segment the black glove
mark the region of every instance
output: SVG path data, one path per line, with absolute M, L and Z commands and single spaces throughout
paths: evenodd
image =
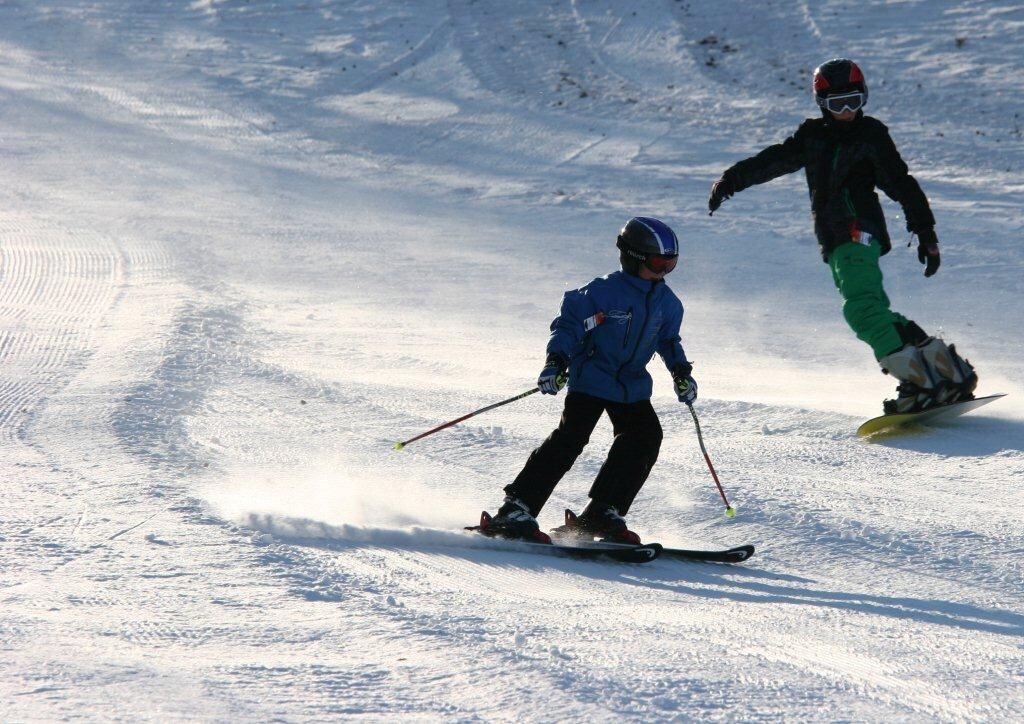
M 928 228 L 917 232 L 918 242 L 918 258 L 921 263 L 926 265 L 924 276 L 929 277 L 933 276 L 938 270 L 941 261 L 937 237 L 933 228 Z
M 697 398 L 697 384 L 692 375 L 692 365 L 688 363 L 684 363 L 676 366 L 672 371 L 674 386 L 679 401 L 691 406 Z
M 708 203 L 709 215 L 712 215 L 720 206 L 723 200 L 730 198 L 736 191 L 735 184 L 730 174 L 726 171 L 720 179 L 713 184 Z
M 556 395 L 561 388 L 565 386 L 567 379 L 568 362 L 563 356 L 556 354 L 548 355 L 545 366 L 539 376 L 537 384 L 542 394 L 547 394 Z

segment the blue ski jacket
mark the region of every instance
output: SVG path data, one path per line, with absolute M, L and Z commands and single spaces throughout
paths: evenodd
M 569 361 L 568 389 L 612 401 L 629 403 L 649 399 L 652 394 L 653 380 L 645 368 L 657 351 L 670 371 L 680 364 L 688 364 L 678 335 L 683 315 L 683 304 L 664 282 L 646 280 L 620 271 L 595 279 L 583 287 L 564 294 L 559 314 L 551 324 L 551 334 L 547 347 L 548 355 L 559 355 Z

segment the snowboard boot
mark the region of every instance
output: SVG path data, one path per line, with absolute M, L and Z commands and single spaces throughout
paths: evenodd
M 581 530 L 605 542 L 624 543 L 638 545 L 642 544 L 638 534 L 628 529 L 625 519 L 619 514 L 617 509 L 611 505 L 592 501 L 575 521 L 575 525 Z
M 921 347 L 921 353 L 936 382 L 936 399 L 939 404 L 948 404 L 954 402 L 973 399 L 978 379 L 973 367 L 969 362 L 958 355 L 953 344 L 948 346 L 939 338 L 929 338 Z
M 920 348 L 912 344 L 907 344 L 901 349 L 886 356 L 879 360 L 883 373 L 891 374 L 901 382 L 897 387 L 897 398 L 883 401 L 883 409 L 885 414 L 905 413 L 922 411 L 938 404 L 936 397 L 936 382 Z
M 503 504 L 493 517 L 481 518 L 481 532 L 491 536 L 513 539 L 519 539 L 532 542 L 551 543 L 550 537 L 540 530 L 538 522 L 531 512 L 527 504 L 517 498 L 506 496 Z

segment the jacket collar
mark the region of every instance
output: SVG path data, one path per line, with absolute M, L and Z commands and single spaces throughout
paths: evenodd
M 623 271 L 613 272 L 613 276 L 617 275 L 624 279 L 628 284 L 645 294 L 659 284 L 663 284 L 665 280 L 646 280 Z
M 840 138 L 846 138 L 858 134 L 863 126 L 864 113 L 862 108 L 857 113 L 854 119 L 847 121 L 836 121 L 826 110 L 822 110 L 824 123 L 829 132 L 835 137 Z

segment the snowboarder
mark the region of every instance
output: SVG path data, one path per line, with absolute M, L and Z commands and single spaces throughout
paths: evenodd
M 883 371 L 898 378 L 897 398 L 883 402 L 884 413 L 912 412 L 973 397 L 978 378 L 972 366 L 956 352 L 955 347 L 927 334 L 918 324 L 891 310 L 882 282 L 879 258 L 890 251 L 891 243 L 875 189 L 879 188 L 903 207 L 908 231 L 918 236 L 918 260 L 925 265 L 924 276 L 931 277 L 939 269 L 940 257 L 934 219 L 927 198 L 903 161 L 883 123 L 862 113 L 869 94 L 864 75 L 856 63 L 843 58 L 830 60 L 813 71 L 813 91 L 823 117 L 808 119 L 789 138 L 731 166 L 713 185 L 708 204 L 711 215 L 734 193 L 804 168 L 808 184 L 815 230 L 822 256 L 843 299 L 843 314 L 858 338 L 870 345 Z
M 645 366 L 657 351 L 671 374 L 679 401 L 692 405 L 697 396 L 697 385 L 680 342 L 679 331 L 683 313 L 682 303 L 663 280 L 677 265 L 679 249 L 677 236 L 663 221 L 637 216 L 626 223 L 617 238 L 621 269 L 564 294 L 559 315 L 552 321 L 546 361 L 537 383 L 542 393 L 556 395 L 568 379 L 568 391 L 559 425 L 531 455 L 519 475 L 505 489 L 505 501 L 488 525 L 490 534 L 550 542 L 550 538 L 540 530 L 536 518 L 554 489 L 584 449 L 602 413 L 607 412 L 613 426 L 614 441 L 589 493 L 590 502 L 577 521 L 581 531 L 610 541 L 640 544 L 639 536 L 629 530 L 624 517 L 657 460 L 663 431 L 651 401 L 652 379 Z

